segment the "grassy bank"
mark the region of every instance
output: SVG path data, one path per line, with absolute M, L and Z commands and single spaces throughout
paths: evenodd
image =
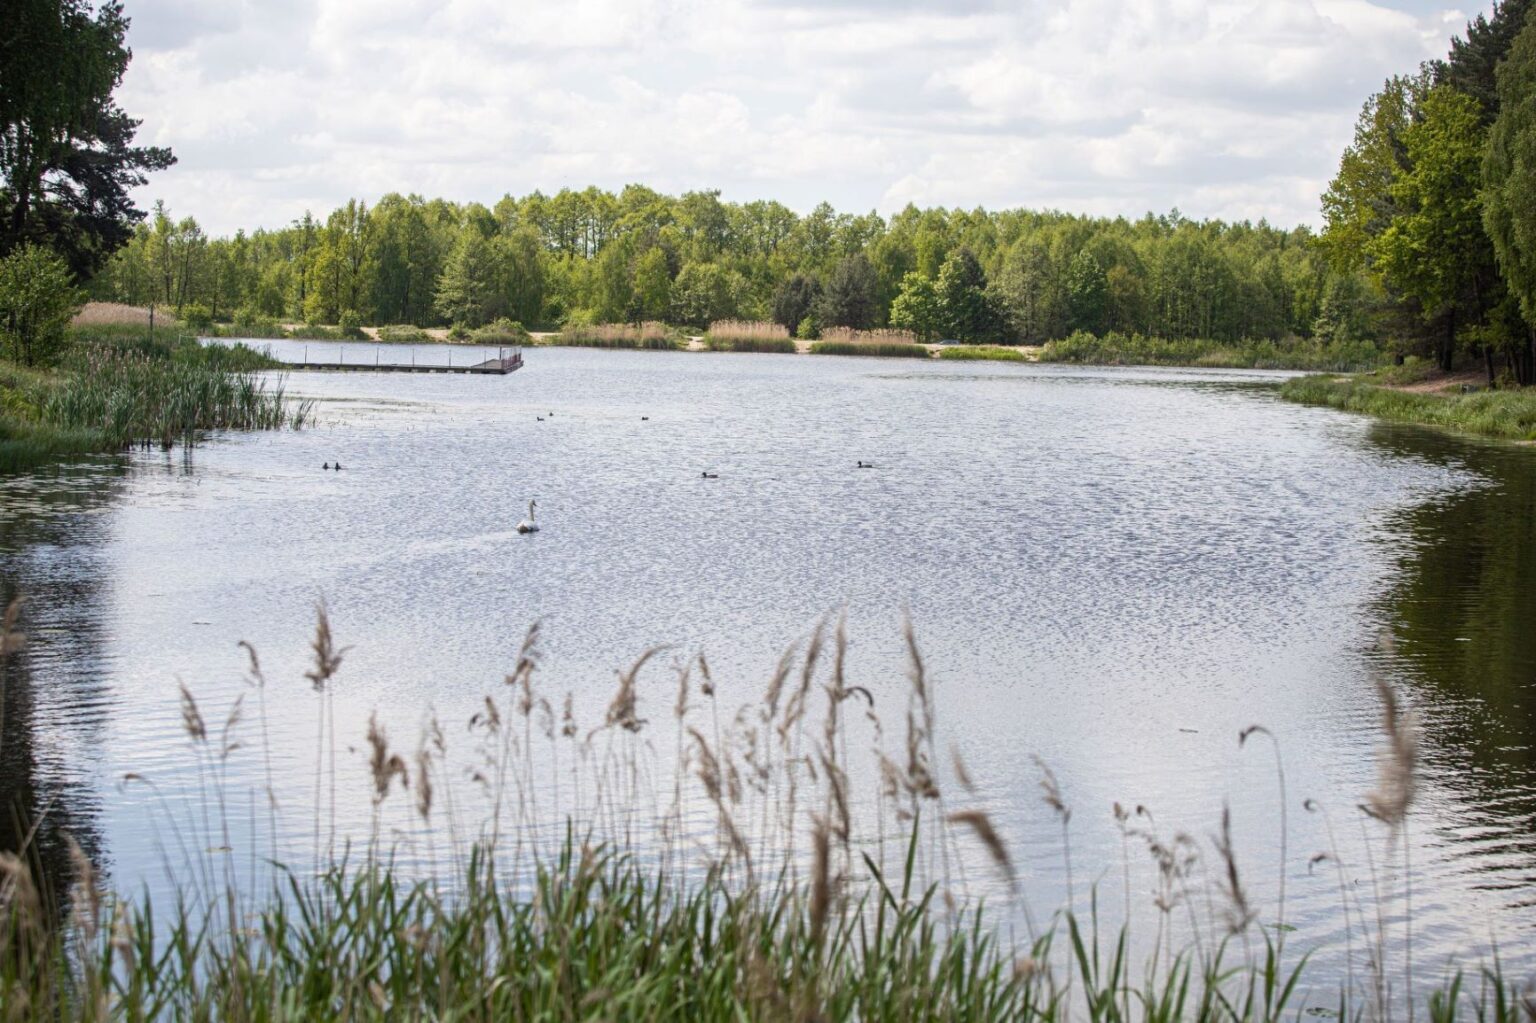
M 1299 339 L 1280 342 L 1265 340 L 1230 343 L 1199 339 L 1174 339 L 1112 333 L 1100 336 L 1079 331 L 1064 339 L 1048 342 L 1039 354 L 1040 361 L 1098 365 L 1137 365 L 1298 370 L 1346 372 L 1376 368 L 1388 360 L 1379 350 L 1367 343 L 1323 343 Z
M 177 442 L 191 443 L 198 431 L 214 429 L 274 429 L 303 426 L 313 414 L 310 404 L 289 402 L 280 383 L 272 387 L 256 373 L 279 366 L 263 354 L 241 345 L 201 345 L 191 336 L 177 333 L 175 324 L 150 336 L 146 328 L 130 323 L 87 322 L 70 327 L 68 350 L 58 366 L 41 371 L 0 363 L 0 471 L 18 471 L 64 457 L 117 451 L 136 443 L 152 443 L 168 448 Z
M 198 766 L 192 806 L 161 808 L 177 829 L 163 843 L 192 861 L 166 865 L 179 884 L 174 906 L 107 889 L 77 846 L 63 866 L 74 886 L 69 906 L 49 906 L 56 879 L 37 877 L 26 856 L 0 855 L 0 1005 L 8 1017 L 64 1019 L 304 1019 L 952 1021 L 1402 1019 L 1412 989 L 1424 1019 L 1522 1020 L 1524 992 L 1495 965 L 1423 984 L 1412 975 L 1410 904 L 1374 872 L 1396 869 L 1414 791 L 1415 735 L 1384 682 L 1382 778 L 1359 822 L 1380 858 L 1350 863 L 1334 849 L 1345 939 L 1370 952 L 1344 981 L 1313 982 L 1307 951 L 1286 947 L 1286 895 L 1252 891 L 1229 817 L 1220 813 L 1209 841 L 1159 830 L 1150 811 L 1114 809 L 1123 847 L 1077 852 L 1094 894 L 1072 893 L 1072 797 L 1041 762 L 1042 810 L 1058 822 L 1068 881 L 1065 904 L 1032 908 L 1027 874 L 963 763 L 937 750 L 933 681 L 908 629 L 909 687 L 877 697 L 844 679 L 848 648 L 840 622 L 826 620 L 784 656 L 767 684 L 738 708 L 727 705 L 703 655 L 677 661 L 664 681 L 653 649 L 623 671 L 600 721 L 584 723 L 536 676 L 542 653 L 537 628 L 528 633 L 511 673 L 462 729 L 428 719 L 416 750 L 396 748 L 373 720 L 357 749 L 368 767 L 354 804 L 370 808 L 369 838 L 349 850 L 335 830 L 336 705 L 346 654 L 322 611 L 311 643 L 312 665 L 301 683 L 268 682 L 249 650 L 247 700 L 206 708 L 183 686 L 180 705 L 188 760 Z M 231 840 L 229 813 L 243 821 L 248 806 L 275 806 L 270 793 L 224 791 L 230 758 L 265 748 L 267 691 L 314 702 L 317 735 L 314 768 L 314 860 L 272 869 L 268 889 L 234 891 L 231 862 L 280 858 L 260 833 Z M 1155 933 L 1147 961 L 1132 962 L 1133 930 L 1100 925 L 1099 906 L 1134 898 L 1125 856 L 1149 854 L 1158 880 L 1138 925 Z M 424 837 L 439 872 L 414 880 L 390 866 L 407 830 Z M 996 876 L 1008 894 L 986 907 L 967 894 L 965 877 Z M 535 823 L 565 820 L 564 837 L 539 844 Z M 879 766 L 862 792 L 850 749 Z M 0 655 L 17 648 L 14 614 L 5 619 Z M 454 759 L 447 736 L 468 737 L 468 758 Z M 333 780 L 329 832 L 323 791 L 327 759 Z M 453 792 L 472 764 L 477 785 Z
M 1029 360 L 1025 352 L 1016 348 L 989 346 L 952 345 L 939 347 L 937 354 L 940 359 L 951 360 L 1016 361 L 1021 362 Z
M 1390 420 L 1441 427 L 1495 438 L 1526 441 L 1536 440 L 1536 390 L 1502 390 L 1452 394 L 1403 390 L 1373 383 L 1371 378 L 1343 378 L 1312 375 L 1287 381 L 1281 388 L 1281 397 L 1301 403 L 1325 405 L 1347 411 L 1367 414 Z
M 926 345 L 899 343 L 829 341 L 817 341 L 810 346 L 810 353 L 814 355 L 920 358 L 926 359 L 932 356 Z

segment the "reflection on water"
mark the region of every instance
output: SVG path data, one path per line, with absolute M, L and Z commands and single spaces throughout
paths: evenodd
M 1406 508 L 1386 525 L 1384 542 L 1399 553 L 1397 574 L 1378 603 L 1378 612 L 1395 641 L 1394 665 L 1405 674 L 1427 717 L 1426 768 L 1438 783 L 1459 793 L 1457 815 L 1437 823 L 1445 843 L 1439 854 L 1460 869 L 1481 874 L 1478 886 L 1503 893 L 1501 899 L 1511 910 L 1536 908 L 1536 452 L 1527 447 L 1470 442 L 1431 432 L 1381 426 L 1372 431 L 1372 441 L 1397 454 L 1451 466 L 1474 475 L 1476 482 Z
M 1464 442 L 1277 401 L 1266 375 L 538 349 L 512 377 L 291 375 L 289 389 L 322 402 L 318 430 L 220 438 L 193 453 L 0 480 L 0 578 L 29 594 L 32 647 L 7 680 L 6 782 L 32 811 L 98 838 L 118 886 L 176 891 L 164 868 L 188 833 L 175 802 L 200 791 L 177 709 L 176 682 L 186 682 L 214 722 L 239 698 L 266 697 L 271 730 L 227 768 L 240 813 L 230 846 L 251 852 L 267 762 L 282 814 L 271 842 L 285 859 L 314 848 L 316 699 L 303 675 L 315 599 L 325 598 L 348 656 L 333 691 L 340 743 L 338 830 L 365 837 L 372 823 L 359 742 L 371 712 L 409 749 L 432 712 L 464 743 L 463 727 L 514 662 L 525 625 L 543 622 L 552 699 L 569 692 L 583 729 L 602 718 L 615 668 L 655 643 L 709 654 L 726 711 L 757 698 L 783 647 L 829 608 L 848 608 L 851 679 L 898 721 L 908 685 L 899 621 L 909 609 L 932 669 L 941 750 L 961 750 L 1040 907 L 1066 894 L 1059 824 L 1039 799 L 1037 753 L 1052 765 L 1072 806 L 1073 854 L 1090 874 L 1120 860 L 1113 803 L 1153 808 L 1160 832 L 1208 836 L 1228 804 L 1253 891 L 1275 891 L 1280 830 L 1273 763 L 1235 739 L 1255 722 L 1279 736 L 1291 795 L 1288 921 L 1301 944 L 1337 950 L 1346 939 L 1336 878 L 1307 870 L 1307 856 L 1332 844 L 1323 818 L 1299 812 L 1308 797 L 1328 808 L 1354 885 L 1400 889 L 1392 868 L 1368 875 L 1352 809 L 1373 782 L 1378 710 L 1369 671 L 1373 659 L 1405 684 L 1426 718 L 1426 775 L 1411 834 L 1417 956 L 1435 966 L 1500 945 L 1508 962 L 1536 963 L 1528 906 L 1533 898 L 1533 510 L 1536 452 Z M 646 677 L 639 696 L 654 750 L 671 750 L 669 682 Z M 1139 853 L 1130 878 L 1134 917 L 1157 882 Z M 259 649 L 269 688 L 258 694 L 245 678 L 242 639 Z M 512 528 L 534 496 L 544 531 L 521 539 Z M 1395 636 L 1395 655 L 1370 653 L 1383 629 Z M 403 807 L 391 833 L 412 836 L 415 821 Z M 156 787 L 118 785 L 129 771 Z
M 0 662 L 0 851 L 27 850 L 58 901 L 70 882 L 65 836 L 73 837 L 92 857 L 100 857 L 98 768 L 93 756 L 106 715 L 110 712 L 104 630 L 110 626 L 103 593 L 111 584 L 111 566 L 103 564 L 106 514 L 121 492 L 122 467 L 105 460 L 78 466 L 43 469 L 23 478 L 6 480 L 0 516 L 0 608 L 25 595 L 19 628 L 29 643 Z

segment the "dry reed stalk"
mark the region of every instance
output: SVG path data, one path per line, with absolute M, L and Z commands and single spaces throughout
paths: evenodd
M 1220 887 L 1226 901 L 1228 932 L 1234 936 L 1242 934 L 1257 916 L 1257 912 L 1252 908 L 1242 885 L 1231 835 L 1231 821 L 1230 808 L 1224 805 L 1219 833 L 1213 837 L 1213 842 L 1223 866 L 1223 878 Z
M 1017 879 L 1010 856 L 1000 836 L 996 830 L 989 816 L 984 811 L 972 809 L 958 811 L 950 814 L 947 819 L 950 823 L 963 825 L 969 829 L 992 857 L 994 863 L 1007 880 L 1011 889 L 1017 889 Z
M 70 321 L 72 326 L 95 325 L 140 325 L 147 326 L 149 322 L 149 312 L 147 308 L 120 303 L 95 301 L 86 303 Z M 164 324 L 175 322 L 162 310 L 156 318 L 159 323 Z
M 709 337 L 725 340 L 743 339 L 748 340 L 780 340 L 789 339 L 790 335 L 789 330 L 783 325 L 767 321 L 720 320 L 711 322 L 706 332 Z
M 1370 815 L 1396 829 L 1403 824 L 1416 790 L 1416 768 L 1418 757 L 1418 730 L 1416 713 L 1402 711 L 1395 689 L 1379 676 L 1374 680 L 1383 705 L 1383 730 L 1387 742 L 1378 755 L 1378 775 L 1376 787 L 1365 796 L 1364 808 Z
M 206 743 L 207 735 L 206 726 L 195 699 L 185 684 L 179 684 L 180 702 L 181 715 L 185 732 L 193 742 L 201 745 Z
M 25 598 L 18 596 L 9 602 L 4 613 L 0 618 L 0 658 L 19 651 L 25 647 L 26 637 L 18 628 L 19 616 Z
M 821 330 L 821 340 L 833 342 L 868 344 L 918 344 L 918 337 L 910 331 L 894 329 L 883 329 L 861 330 L 845 327 L 829 327 Z
M 401 779 L 403 785 L 408 785 L 409 777 L 405 763 L 401 757 L 389 751 L 386 731 L 377 721 L 377 713 L 370 714 L 366 739 L 370 750 L 369 766 L 374 788 L 373 800 L 375 807 L 379 806 L 388 795 L 391 783 L 397 777 Z

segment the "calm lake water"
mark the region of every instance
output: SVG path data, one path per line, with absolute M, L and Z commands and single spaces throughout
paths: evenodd
M 1263 723 L 1278 738 L 1288 791 L 1288 939 L 1338 962 L 1347 938 L 1341 902 L 1375 885 L 1402 903 L 1405 858 L 1355 808 L 1374 783 L 1381 717 L 1371 672 L 1393 679 L 1423 720 L 1423 777 L 1407 838 L 1415 958 L 1429 974 L 1498 949 L 1508 966 L 1536 968 L 1536 451 L 1469 441 L 1278 401 L 1275 375 L 534 348 L 513 376 L 291 374 L 287 390 L 318 399 L 319 427 L 296 433 L 218 436 L 199 448 L 66 465 L 0 481 L 0 587 L 25 594 L 29 648 L 6 669 L 2 794 L 44 819 L 39 841 L 56 850 L 65 830 L 82 837 L 120 889 L 173 892 L 184 853 L 299 859 L 314 846 L 317 700 L 305 678 L 316 600 L 324 599 L 347 658 L 334 685 L 340 758 L 338 832 L 365 840 L 371 821 L 362 733 L 372 712 L 411 751 L 430 712 L 463 749 L 466 722 L 512 667 L 528 624 L 543 623 L 541 681 L 553 698 L 569 691 L 583 732 L 598 723 L 618 669 L 653 644 L 670 646 L 640 680 L 641 709 L 658 762 L 672 762 L 670 660 L 706 651 L 726 710 L 757 698 L 786 645 L 805 638 L 823 613 L 847 608 L 850 681 L 868 688 L 895 736 L 908 687 L 900 621 L 909 612 L 936 689 L 938 749 L 960 751 L 980 791 L 950 800 L 986 807 L 1014 846 L 1031 900 L 1047 912 L 1067 896 L 1060 823 L 1040 798 L 1038 756 L 1053 769 L 1070 804 L 1076 899 L 1095 881 L 1118 908 L 1128 854 L 1132 915 L 1150 924 L 1152 875 L 1141 839 L 1123 845 L 1111 805 L 1151 809 L 1135 826 L 1209 841 L 1227 804 L 1242 866 L 1265 923 L 1273 920 L 1282 806 L 1270 746 L 1236 741 L 1244 726 Z M 237 695 L 247 699 L 224 783 L 234 821 L 229 853 L 189 808 L 219 769 L 192 756 L 178 704 L 178 682 L 191 689 L 216 732 Z M 254 645 L 267 678 L 264 739 L 240 641 Z M 427 869 L 404 805 L 390 819 L 405 863 Z M 276 838 L 262 833 L 267 769 L 280 807 Z M 523 538 L 513 528 L 535 497 L 542 532 Z M 986 893 L 988 870 L 977 859 L 969 887 Z M 1346 867 L 1308 864 L 1332 848 Z

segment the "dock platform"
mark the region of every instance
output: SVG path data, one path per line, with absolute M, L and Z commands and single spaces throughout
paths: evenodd
M 507 375 L 523 367 L 522 351 L 516 350 L 509 354 L 478 362 L 466 362 L 460 365 L 453 365 L 450 358 L 449 363 L 382 363 L 377 356 L 374 361 L 361 360 L 357 361 L 317 362 L 306 359 L 298 362 L 285 362 L 285 366 L 290 370 L 344 372 L 387 372 L 476 374 Z

